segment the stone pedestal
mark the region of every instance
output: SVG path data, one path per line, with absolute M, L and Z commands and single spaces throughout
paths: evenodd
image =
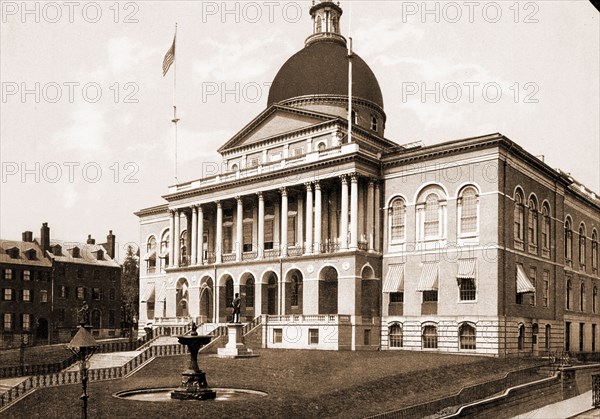
M 255 357 L 259 354 L 254 354 L 251 349 L 246 347 L 243 340 L 243 333 L 242 331 L 243 325 L 239 323 L 230 323 L 228 326 L 228 342 L 224 348 L 218 348 L 217 353 L 217 357 L 224 358 L 232 358 Z

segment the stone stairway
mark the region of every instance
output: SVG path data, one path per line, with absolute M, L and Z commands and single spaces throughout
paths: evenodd
M 141 353 L 141 351 L 129 351 L 125 352 L 103 353 L 93 355 L 89 361 L 89 369 L 98 369 L 115 367 L 119 367 L 124 365 L 128 362 L 133 359 Z M 75 364 L 66 369 L 67 372 L 78 371 L 80 367 L 78 363 Z
M 28 379 L 28 377 L 17 377 L 13 378 L 8 378 L 0 380 L 0 395 L 1 395 L 9 391 L 14 387 L 20 384 Z

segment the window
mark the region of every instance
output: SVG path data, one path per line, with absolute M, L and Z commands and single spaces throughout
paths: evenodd
M 580 323 L 579 326 L 579 351 L 582 352 L 584 351 L 584 338 L 585 340 L 584 329 L 585 325 L 584 323 Z
M 251 252 L 253 249 L 252 241 L 253 239 L 253 225 L 251 220 L 249 221 L 244 221 L 243 226 L 243 252 Z
M 524 240 L 524 212 L 523 197 L 520 190 L 516 192 L 514 200 L 515 204 L 514 213 L 514 239 L 519 245 L 514 246 L 522 249 L 522 243 Z
M 585 311 L 585 284 L 582 282 L 580 285 L 580 293 L 579 310 L 581 311 Z
M 520 324 L 518 330 L 518 350 L 523 350 L 524 348 L 525 330 L 525 326 L 522 324 Z
M 227 307 L 231 307 L 232 305 L 233 300 L 234 296 L 234 285 L 233 280 L 230 278 L 225 281 L 225 306 Z
M 283 329 L 273 329 L 273 343 L 282 343 L 283 341 Z
M 264 234 L 265 246 L 265 250 L 269 250 L 273 249 L 273 241 L 274 235 L 273 231 L 274 225 L 274 220 L 275 219 L 271 218 L 269 219 L 265 219 L 264 226 Z
M 4 329 L 6 331 L 12 331 L 13 329 L 13 314 L 11 313 L 4 313 L 3 319 Z
M 60 286 L 60 288 L 59 292 L 60 298 L 67 299 L 69 295 L 69 291 L 68 287 L 64 286 Z
M 321 152 L 325 150 L 326 150 L 327 146 L 325 142 L 320 142 L 317 147 L 317 149 L 320 153 Z
M 77 299 L 82 300 L 86 299 L 85 298 L 85 288 L 83 287 L 76 287 L 76 291 Z
M 459 339 L 460 349 L 467 350 L 476 350 L 476 331 L 475 327 L 468 324 L 464 324 L 459 327 Z
M 592 271 L 597 274 L 598 272 L 599 249 L 598 244 L 598 234 L 596 230 L 592 230 L 592 250 Z
M 474 278 L 458 278 L 459 293 L 459 297 L 460 301 L 472 301 L 476 300 L 476 286 Z
M 97 279 L 96 280 L 100 279 L 100 271 L 98 269 L 94 269 L 93 274 L 93 279 Z
M 287 241 L 289 246 L 295 246 L 296 242 L 296 234 L 297 230 L 296 223 L 296 216 L 294 215 L 289 215 L 288 218 L 288 222 Z
M 390 222 L 391 230 L 390 237 L 391 241 L 400 241 L 405 239 L 406 208 L 405 201 L 401 198 L 396 198 L 392 203 L 391 207 Z
M 4 290 L 3 297 L 4 301 L 12 301 L 13 299 L 13 290 L 9 288 L 5 288 Z
M 543 305 L 544 307 L 548 307 L 549 303 L 549 275 L 550 275 L 549 271 L 545 270 L 544 269 L 543 276 Z
M 222 230 L 223 238 L 223 252 L 224 254 L 228 254 L 232 252 L 233 250 L 233 238 L 232 236 L 233 232 L 231 223 L 228 223 L 228 225 L 224 225 Z
M 352 120 L 354 125 L 358 125 L 358 113 L 354 110 L 352 110 L 351 117 L 352 115 Z
M 110 288 L 109 291 L 109 299 L 110 301 L 114 301 L 116 297 L 116 290 L 114 288 Z
M 6 280 L 12 279 L 12 273 L 13 275 L 12 269 L 5 269 L 4 274 L 4 279 L 8 279 Z
M 597 313 L 597 306 L 598 294 L 598 290 L 597 286 L 594 286 L 593 288 L 592 301 L 592 309 L 593 313 Z
M 570 218 L 567 218 L 565 222 L 565 257 L 567 265 L 572 265 L 573 242 L 573 237 L 572 226 Z
M 292 151 L 291 155 L 294 157 L 296 157 L 301 156 L 305 154 L 305 150 L 303 146 L 297 146 L 299 147 L 295 147 L 290 151 Z
M 108 327 L 115 327 L 115 311 L 113 310 L 109 310 L 109 314 Z
M 376 131 L 377 131 L 378 127 L 378 121 L 376 117 L 374 116 L 372 116 L 371 119 L 371 130 Z
M 565 294 L 566 300 L 566 309 L 569 310 L 572 308 L 572 284 L 571 279 L 567 279 L 566 290 L 566 296 Z
M 528 204 L 528 239 L 529 251 L 533 253 L 537 253 L 538 237 L 538 213 L 536 201 L 532 197 Z
M 478 197 L 477 192 L 473 187 L 468 187 L 462 191 L 458 204 L 460 212 L 460 235 L 476 233 L 478 229 Z
M 530 267 L 529 277 L 532 285 L 533 285 L 533 287 L 537 289 L 536 287 L 537 283 L 537 271 L 535 267 Z M 535 306 L 536 304 L 536 293 L 535 291 L 529 294 L 531 295 L 530 305 Z
M 78 269 L 77 270 L 77 278 L 83 278 L 84 276 L 84 270 L 80 268 Z
M 548 350 L 550 349 L 551 331 L 551 325 L 547 324 L 545 327 L 545 349 Z
M 422 338 L 422 347 L 426 349 L 434 349 L 438 347 L 437 336 L 437 327 L 430 325 L 423 327 Z
M 392 292 L 394 293 L 390 293 L 390 302 L 393 303 L 403 303 L 404 301 L 404 292 Z
M 24 313 L 23 315 L 22 313 L 22 320 L 21 318 L 22 324 L 22 329 L 25 331 L 30 330 L 30 324 L 31 318 L 30 314 L 28 314 Z
M 571 331 L 571 322 L 565 322 L 565 351 L 569 352 L 570 351 Z
M 29 270 L 24 270 L 23 273 L 23 280 L 25 281 L 29 281 L 31 278 L 31 271 Z
M 168 230 L 163 233 L 161 242 L 160 255 L 161 258 L 164 258 L 164 264 L 160 264 L 163 270 L 166 266 L 169 266 L 170 254 L 169 256 L 170 242 L 170 234 Z
M 594 352 L 596 351 L 596 340 L 597 326 L 596 324 L 592 324 L 592 334 L 591 347 L 591 351 Z
M 29 289 L 23 289 L 22 294 L 22 301 L 26 302 L 30 302 L 31 300 L 31 294 Z
M 59 308 L 57 311 L 58 317 L 58 321 L 60 322 L 64 322 L 65 320 L 65 309 L 63 308 Z
M 100 288 L 96 287 L 95 287 L 93 288 L 92 289 L 92 299 L 95 300 L 100 300 Z
M 389 342 L 389 347 L 397 348 L 398 347 L 402 347 L 403 345 L 403 331 L 401 325 L 397 324 L 392 324 L 394 325 L 391 325 L 388 332 Z
M 249 307 L 254 307 L 255 303 L 255 283 L 253 278 L 249 278 L 246 282 L 246 306 Z
M 437 302 L 438 300 L 438 291 L 436 290 L 430 290 L 428 291 L 424 291 L 422 292 L 423 296 L 423 302 Z
M 440 213 L 439 198 L 436 194 L 432 193 L 427 196 L 425 204 L 425 211 L 424 232 L 426 238 L 431 237 L 436 237 L 440 235 Z
M 147 246 L 147 254 L 146 258 L 147 264 L 147 273 L 154 273 L 156 269 L 156 246 L 157 244 L 156 239 L 153 235 L 148 239 Z
M 579 260 L 580 268 L 585 271 L 586 259 L 586 233 L 585 228 L 583 224 L 582 223 L 579 229 Z
M 542 225 L 542 256 L 549 257 L 550 248 L 551 246 L 551 223 L 550 212 L 549 207 L 547 203 L 545 203 L 542 210 L 542 216 L 543 220 Z
M 317 329 L 309 329 L 309 345 L 318 345 L 319 343 L 319 330 Z
M 366 345 L 370 345 L 371 335 L 371 329 L 365 329 L 363 335 L 363 344 Z

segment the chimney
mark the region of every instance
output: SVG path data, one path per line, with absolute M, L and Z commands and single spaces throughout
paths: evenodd
M 112 230 L 109 230 L 109 234 L 107 236 L 106 248 L 108 255 L 111 259 L 115 259 L 115 248 L 116 236 L 114 235 Z
M 91 234 L 89 234 L 87 240 L 87 244 L 90 245 L 95 245 L 95 238 L 94 240 L 91 236 Z
M 44 257 L 46 257 L 46 251 L 50 250 L 50 229 L 47 222 L 43 222 L 40 232 L 40 246 L 42 250 Z
M 30 231 L 26 231 L 22 233 L 22 241 L 25 242 L 32 242 L 33 240 L 33 233 Z

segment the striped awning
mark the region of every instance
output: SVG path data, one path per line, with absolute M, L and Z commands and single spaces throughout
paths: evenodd
M 164 259 L 164 258 L 168 257 L 170 252 L 169 253 L 169 249 L 165 249 L 164 251 L 160 253 L 159 257 Z
M 517 265 L 517 293 L 535 293 L 535 288 L 526 274 L 522 266 L 523 265 Z
M 384 283 L 383 290 L 384 293 L 391 293 L 400 292 L 404 290 L 404 264 L 393 264 L 389 265 L 388 272 Z
M 162 287 L 161 287 L 156 300 L 158 302 L 162 302 L 166 300 L 166 283 L 163 283 Z
M 475 278 L 476 259 L 459 259 L 458 262 L 458 271 L 457 278 L 465 278 L 470 279 Z
M 153 301 L 155 298 L 155 289 L 154 284 L 151 284 L 144 294 L 140 300 L 140 302 L 144 302 Z
M 153 251 L 148 252 L 143 258 L 144 261 L 153 260 L 157 259 L 156 258 L 156 250 L 151 250 Z
M 433 291 L 438 290 L 438 279 L 439 273 L 438 262 L 429 262 L 424 264 L 418 286 L 416 291 L 420 292 L 427 291 Z

